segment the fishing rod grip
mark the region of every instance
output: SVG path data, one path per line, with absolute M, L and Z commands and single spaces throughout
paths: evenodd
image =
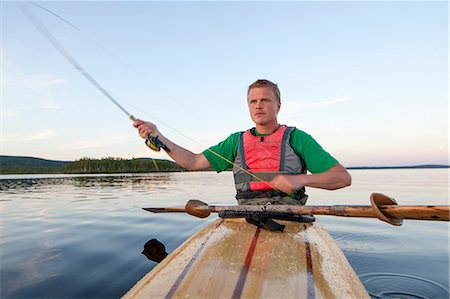
M 170 150 L 161 140 L 159 140 L 158 136 L 155 137 L 148 134 L 147 139 L 146 137 L 145 142 L 146 146 L 150 148 L 151 150 L 159 152 L 161 149 L 162 147 L 167 153 L 171 151 Z M 129 115 L 130 121 L 131 119 L 134 123 L 137 119 L 132 115 Z

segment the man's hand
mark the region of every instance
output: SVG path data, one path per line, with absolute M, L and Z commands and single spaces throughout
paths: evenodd
M 211 166 L 209 162 L 203 154 L 204 153 L 195 154 L 190 151 L 185 149 L 178 145 L 177 145 L 161 134 L 153 123 L 140 120 L 141 119 L 137 119 L 133 124 L 134 127 L 138 129 L 139 134 L 144 140 L 150 135 L 154 137 L 158 136 L 161 142 L 163 142 L 171 151 L 166 153 L 173 159 L 182 167 L 188 170 L 200 170 L 209 168 Z
M 291 194 L 305 186 L 305 185 L 302 181 L 302 175 L 277 175 L 271 182 L 271 186 L 275 189 L 284 192 L 284 193 Z
M 335 190 L 352 185 L 351 184 L 351 177 L 347 170 L 341 164 L 336 164 L 328 170 L 322 173 L 312 174 L 288 175 L 277 175 L 271 182 L 272 188 L 290 194 L 306 186 L 311 187 L 329 190 Z
M 138 132 L 141 138 L 145 139 L 149 136 L 147 135 L 155 136 L 159 135 L 156 125 L 150 122 L 146 122 L 139 119 L 136 119 L 136 120 L 133 124 L 134 127 L 138 129 Z

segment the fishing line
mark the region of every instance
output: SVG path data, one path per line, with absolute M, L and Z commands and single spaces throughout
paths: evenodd
M 87 33 L 85 32 L 75 25 L 59 15 L 43 6 L 35 2 L 31 1 L 26 1 L 29 3 L 36 6 L 38 8 L 43 10 L 47 12 L 68 25 L 78 32 L 88 40 L 97 46 L 103 51 L 118 61 L 140 77 L 147 83 L 150 83 L 154 87 L 164 94 L 164 96 L 168 97 L 167 92 L 155 85 L 144 76 L 144 75 L 129 64 L 109 50 L 95 39 Z
M 128 115 L 131 120 L 135 120 L 134 116 L 133 116 L 118 103 L 111 94 L 107 91 L 76 61 L 65 49 L 57 40 L 47 29 L 39 19 L 36 15 L 29 13 L 24 7 L 20 5 L 22 11 L 31 22 L 56 49 L 61 55 L 65 58 L 89 81 L 101 92 L 110 100 L 120 109 L 126 114 Z
M 104 95 L 129 117 L 133 122 L 137 119 L 132 115 L 99 83 L 81 66 L 78 62 L 58 41 L 43 24 L 35 14 L 31 14 L 22 4 L 18 4 L 24 14 L 36 28 L 55 48 L 66 60 L 70 63 L 92 84 Z M 261 178 L 252 173 L 216 152 L 207 147 L 207 151 L 211 153 L 243 171 L 259 181 L 264 182 Z M 79 29 L 74 25 L 58 15 L 44 7 L 31 1 L 27 1 L 37 7 L 51 14 L 80 32 L 87 36 Z M 152 116 L 152 118 L 198 145 L 205 147 L 205 146 L 178 130 Z M 146 141 L 146 145 L 150 147 L 152 150 L 159 151 L 160 147 L 157 143 L 158 140 L 149 135 Z M 157 168 L 156 162 L 154 160 L 155 168 Z M 143 110 L 139 109 L 137 110 L 141 111 Z M 102 49 L 105 48 L 101 46 Z
M 132 115 L 101 85 L 86 71 L 70 53 L 65 50 L 65 49 L 43 24 L 35 14 L 32 14 L 21 5 L 19 6 L 24 14 L 36 28 L 55 48 L 64 58 L 68 61 L 90 82 L 112 102 L 129 117 L 132 121 L 136 121 L 136 118 Z M 155 143 L 155 138 L 150 136 L 149 135 L 145 142 L 147 146 L 154 150 L 159 151 L 159 147 Z M 46 11 L 51 13 L 72 26 L 71 24 L 48 10 L 39 5 L 35 4 L 38 7 Z M 155 160 L 152 157 L 151 159 L 157 172 L 159 172 L 159 169 Z
M 140 72 L 133 67 L 118 56 L 113 53 L 91 36 L 72 23 L 67 20 L 61 16 L 39 4 L 32 1 L 26 1 L 34 5 L 38 8 L 43 10 L 49 13 L 68 25 L 78 32 L 88 40 L 97 46 L 103 51 L 119 62 L 140 77 L 146 84 L 150 84 L 161 92 L 163 96 L 169 99 L 173 100 L 169 93 L 161 88 L 155 84 Z M 125 103 L 143 113 L 143 110 L 122 99 L 121 98 L 121 102 Z M 162 124 L 175 131 L 172 127 L 168 126 L 159 120 L 155 117 L 147 113 L 151 117 L 156 120 L 157 120 Z M 197 119 L 200 116 L 196 115 Z

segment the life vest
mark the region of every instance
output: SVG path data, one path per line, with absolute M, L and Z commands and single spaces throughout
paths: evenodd
M 278 174 L 306 174 L 306 168 L 303 159 L 296 154 L 290 145 L 290 134 L 294 128 L 281 125 L 273 134 L 266 136 L 256 136 L 252 134 L 250 129 L 241 133 L 239 139 L 237 156 L 234 162 L 233 171 L 238 202 L 241 199 L 247 199 L 280 196 L 283 197 L 289 196 L 273 189 L 269 182 Z M 296 192 L 293 197 L 298 200 L 305 198 L 304 188 Z

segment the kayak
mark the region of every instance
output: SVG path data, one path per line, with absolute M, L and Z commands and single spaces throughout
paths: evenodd
M 195 234 L 165 258 L 128 291 L 122 298 L 328 298 L 370 298 L 366 290 L 346 258 L 333 239 L 319 222 L 305 223 L 286 221 L 276 221 L 286 226 L 283 232 L 274 232 L 249 224 L 243 219 L 218 219 Z

